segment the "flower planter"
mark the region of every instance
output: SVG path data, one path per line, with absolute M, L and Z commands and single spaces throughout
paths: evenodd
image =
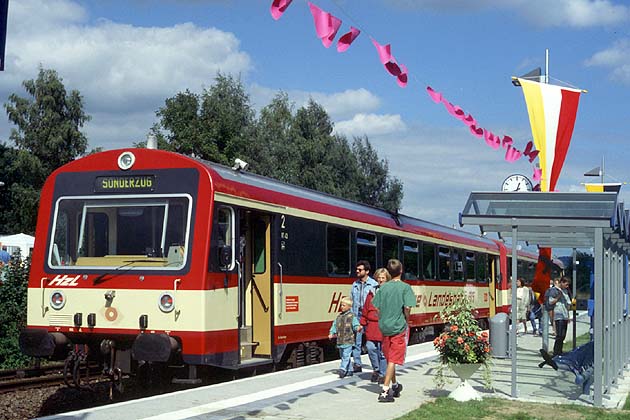
M 481 395 L 467 382 L 472 376 L 483 364 L 452 364 L 448 367 L 457 375 L 461 382 L 449 395 L 449 397 L 458 401 L 463 402 L 473 400 L 481 400 Z

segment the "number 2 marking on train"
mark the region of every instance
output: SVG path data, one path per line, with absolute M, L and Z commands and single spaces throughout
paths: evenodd
M 286 218 L 287 217 L 283 214 L 279 217 L 281 217 L 281 228 L 284 229 L 286 228 L 285 224 Z

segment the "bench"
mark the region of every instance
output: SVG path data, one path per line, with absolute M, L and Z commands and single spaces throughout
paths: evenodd
M 587 394 L 593 382 L 594 346 L 594 342 L 591 341 L 572 350 L 562 355 L 552 357 L 547 351 L 541 348 L 540 352 L 544 360 L 539 366 L 541 368 L 547 364 L 557 371 L 560 367 L 575 374 L 576 378 L 574 382 L 578 385 L 582 385 L 582 393 Z

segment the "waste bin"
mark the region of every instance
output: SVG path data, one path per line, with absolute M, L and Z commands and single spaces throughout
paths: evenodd
M 489 320 L 489 341 L 491 349 L 491 356 L 498 358 L 508 358 L 508 342 L 509 344 L 508 329 L 509 325 L 507 313 L 498 313 Z

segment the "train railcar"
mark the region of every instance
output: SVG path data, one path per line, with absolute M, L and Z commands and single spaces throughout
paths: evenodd
M 374 268 L 383 266 L 390 257 L 404 261 L 404 278 L 412 287 L 418 303 L 411 313 L 412 338 L 419 341 L 441 322 L 435 315 L 461 291 L 471 298 L 482 321 L 506 308 L 506 250 L 503 244 L 484 237 L 352 202 L 248 173 L 237 165 L 231 168 L 169 152 L 149 149 L 122 149 L 93 154 L 69 163 L 53 173 L 43 186 L 28 291 L 28 326 L 19 337 L 22 351 L 29 356 L 65 359 L 74 367 L 87 358 L 101 359 L 113 379 L 147 364 L 176 364 L 189 366 L 189 380 L 195 380 L 197 366 L 215 366 L 234 369 L 285 360 L 293 366 L 321 361 L 322 347 L 341 300 L 350 291 L 356 260 L 368 260 Z

